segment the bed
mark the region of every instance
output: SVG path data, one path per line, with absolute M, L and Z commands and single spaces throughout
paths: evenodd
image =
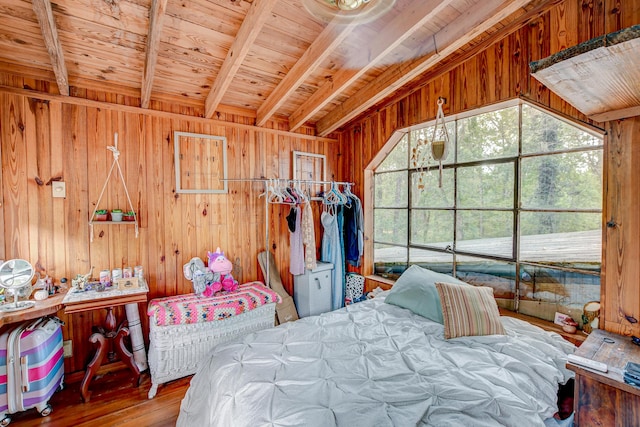
M 408 309 L 385 301 L 389 297 L 386 291 L 381 296 L 328 313 L 303 319 L 249 335 L 216 348 L 200 366 L 181 404 L 177 426 L 394 426 L 544 426 L 557 411 L 557 390 L 574 375 L 565 368 L 566 358 L 576 348 L 559 336 L 514 318 L 498 317 L 505 334 L 445 338 L 446 326 Z

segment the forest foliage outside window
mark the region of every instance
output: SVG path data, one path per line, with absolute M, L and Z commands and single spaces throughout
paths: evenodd
M 563 120 L 531 105 L 522 103 L 462 118 L 450 118 L 447 124 L 451 145 L 448 156 L 443 163 L 442 186 L 438 186 L 439 174 L 437 163 L 410 165 L 410 152 L 419 139 L 429 138 L 433 130 L 432 123 L 407 132 L 374 172 L 374 265 L 376 274 L 395 279 L 410 265 L 414 264 L 456 276 L 472 284 L 491 286 L 500 306 L 553 321 L 555 311 L 571 314 L 579 323 L 585 302 L 600 300 L 603 139 L 599 134 Z M 426 184 L 422 190 L 419 181 Z

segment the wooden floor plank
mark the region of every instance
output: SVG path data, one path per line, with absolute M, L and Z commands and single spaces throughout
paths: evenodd
M 92 392 L 90 402 L 82 403 L 80 396 L 80 382 L 65 384 L 65 388 L 61 391 L 56 392 L 50 401 L 53 411 L 49 416 L 43 417 L 34 409 L 11 415 L 11 425 L 17 427 L 43 426 L 58 427 L 73 426 L 77 427 L 112 426 L 126 427 L 175 426 L 181 402 L 190 383 L 191 376 L 161 385 L 156 396 L 150 400 L 146 397 L 150 387 L 150 378 L 148 373 L 142 374 L 140 387 L 134 387 L 128 369 L 107 373 L 93 380 L 90 386 Z

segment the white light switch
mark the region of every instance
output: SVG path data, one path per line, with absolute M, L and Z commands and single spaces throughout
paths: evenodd
M 65 182 L 59 181 L 53 181 L 52 184 L 52 189 L 53 197 L 56 198 L 65 198 L 66 196 L 66 186 Z

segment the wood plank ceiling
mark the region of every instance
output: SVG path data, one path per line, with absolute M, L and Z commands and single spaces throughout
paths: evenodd
M 196 105 L 205 117 L 212 117 L 219 111 L 231 108 L 255 118 L 256 125 L 263 126 L 272 118 L 288 120 L 290 131 L 311 123 L 322 137 L 337 130 L 427 71 L 432 72 L 446 59 L 467 49 L 496 33 L 509 22 L 548 2 L 541 0 L 396 0 L 391 10 L 370 22 L 329 20 L 311 15 L 302 2 L 324 0 L 0 0 L 0 70 L 55 82 L 61 95 L 69 95 L 71 87 L 93 89 L 139 97 L 141 108 L 151 108 L 155 99 Z

